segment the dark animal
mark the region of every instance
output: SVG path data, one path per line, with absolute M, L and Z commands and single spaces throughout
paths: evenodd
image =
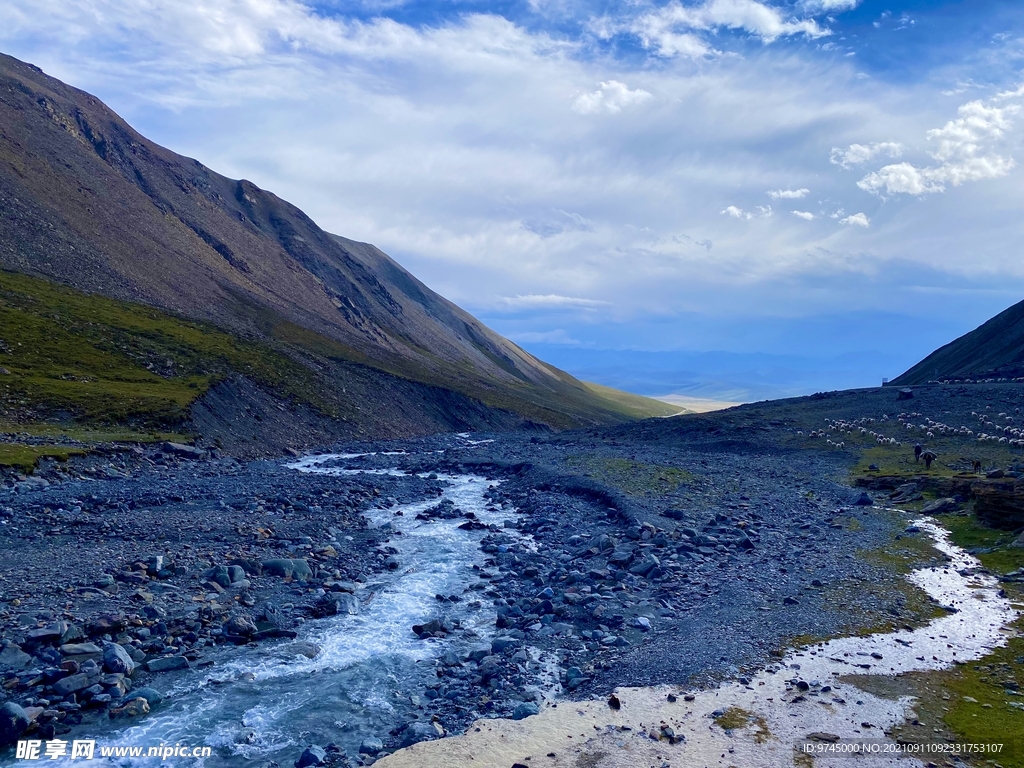
M 916 444 L 914 447 L 915 462 L 919 461 L 923 450 L 923 448 L 920 444 Z
M 972 471 L 975 473 L 980 473 L 982 466 L 982 462 L 979 460 L 972 460 Z
M 921 457 L 924 461 L 926 465 L 926 469 L 930 469 L 932 462 L 937 458 L 936 454 L 929 450 L 925 451 L 921 454 Z

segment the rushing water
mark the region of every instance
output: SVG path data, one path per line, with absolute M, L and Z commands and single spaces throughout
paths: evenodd
M 489 601 L 445 604 L 444 612 L 469 631 L 451 639 L 419 641 L 410 626 L 423 623 L 442 613 L 435 595 L 461 594 L 474 579 L 473 565 L 483 561 L 479 545 L 482 533 L 457 529 L 466 519 L 419 521 L 414 516 L 446 498 L 484 524 L 501 524 L 515 513 L 489 505 L 484 492 L 495 483 L 470 475 L 438 475 L 444 496 L 367 513 L 372 525 L 389 525 L 400 532 L 388 543 L 399 551 L 400 569 L 363 586 L 356 595 L 362 604 L 360 614 L 304 623 L 296 640 L 250 648 L 221 649 L 207 674 L 184 673 L 177 676 L 167 701 L 138 724 L 100 734 L 96 744 L 125 745 L 189 744 L 214 746 L 214 756 L 205 760 L 207 766 L 253 765 L 273 759 L 288 766 L 306 745 L 334 742 L 354 756 L 363 738 L 383 735 L 404 722 L 415 707 L 411 699 L 435 679 L 433 657 L 487 637 L 493 631 L 494 613 Z M 401 473 L 396 470 L 352 470 L 332 466 L 339 461 L 358 457 L 357 453 L 310 456 L 288 465 L 297 471 L 331 475 Z M 297 651 L 299 640 L 323 649 L 310 660 Z
M 429 765 L 472 765 L 478 768 L 504 768 L 531 755 L 548 754 L 545 768 L 567 768 L 583 764 L 612 768 L 632 768 L 645 765 L 698 766 L 794 766 L 794 746 L 815 732 L 839 737 L 842 745 L 869 739 L 885 746 L 885 730 L 906 720 L 913 707 L 913 698 L 886 699 L 869 694 L 844 681 L 846 675 L 888 675 L 947 668 L 956 663 L 974 660 L 1006 642 L 1008 625 L 1019 613 L 1000 592 L 997 580 L 988 574 L 975 572 L 981 563 L 949 541 L 946 531 L 926 519 L 915 523 L 934 538 L 935 547 L 951 558 L 945 565 L 917 570 L 909 578 L 943 605 L 957 610 L 918 629 L 844 638 L 789 652 L 779 664 L 766 668 L 748 680 L 732 681 L 710 690 L 684 691 L 676 687 L 626 688 L 617 690 L 622 709 L 612 710 L 605 700 L 561 703 L 521 722 L 490 720 L 460 737 L 416 745 L 382 760 L 381 768 L 417 768 Z M 814 767 L 923 766 L 935 753 L 923 758 L 882 755 L 847 757 L 815 756 Z M 734 707 L 750 715 L 749 726 L 728 732 L 713 724 L 714 714 Z M 649 738 L 665 724 L 686 741 L 673 745 Z M 931 724 L 921 724 L 921 736 L 931 734 Z M 795 686 L 794 680 L 808 683 L 805 691 Z

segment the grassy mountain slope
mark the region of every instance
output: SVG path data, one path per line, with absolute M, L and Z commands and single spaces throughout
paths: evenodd
M 48 360 L 36 366 L 6 366 L 21 383 L 4 386 L 37 391 L 51 414 L 67 403 L 67 413 L 86 419 L 115 416 L 88 403 L 118 402 L 124 419 L 170 421 L 205 391 L 232 376 L 243 375 L 277 398 L 299 399 L 332 419 L 359 410 L 365 434 L 409 434 L 460 423 L 460 413 L 481 409 L 477 423 L 509 426 L 511 417 L 562 427 L 621 421 L 643 411 L 593 391 L 577 380 L 529 355 L 426 287 L 377 248 L 326 233 L 297 208 L 246 181 L 231 180 L 145 139 L 93 96 L 70 87 L 13 58 L 0 55 L 0 268 L 63 284 L 79 292 L 59 294 L 39 283 L 19 283 L 8 273 L 5 312 L 22 313 L 19 329 Z M 48 338 L 47 303 L 58 300 L 77 304 L 76 324 Z M 103 326 L 117 341 L 96 337 L 88 319 L 98 295 L 123 303 L 102 306 L 121 319 Z M 140 339 L 148 368 L 141 372 L 122 354 Z M 146 306 L 160 310 L 152 320 L 161 330 L 145 326 Z M 58 373 L 65 360 L 75 361 L 81 373 Z M 347 382 L 364 398 L 357 406 L 349 394 Z
M 1003 311 L 974 330 L 940 348 L 891 382 L 895 385 L 923 384 L 928 381 L 948 379 L 1009 377 L 1014 378 L 1024 376 L 1024 300 Z

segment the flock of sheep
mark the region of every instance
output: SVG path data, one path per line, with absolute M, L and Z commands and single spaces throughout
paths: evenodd
M 902 446 L 902 442 L 895 437 L 888 436 L 876 430 L 872 425 L 893 421 L 912 437 L 922 436 L 928 439 L 943 436 L 976 437 L 979 442 L 988 441 L 1002 443 L 1017 447 L 1024 446 L 1024 429 L 1016 426 L 1015 421 L 1019 416 L 1020 408 L 1015 409 L 1016 416 L 1003 412 L 993 415 L 989 406 L 982 412 L 971 412 L 971 416 L 979 420 L 976 430 L 965 426 L 954 427 L 927 417 L 915 412 L 898 414 L 893 420 L 886 414 L 879 419 L 865 417 L 856 420 L 826 419 L 826 428 L 819 430 L 813 430 L 806 435 L 811 438 L 824 439 L 827 444 L 838 449 L 845 448 L 845 439 L 833 440 L 832 436 L 847 435 L 858 435 L 873 438 L 880 445 Z M 804 436 L 803 431 L 798 431 L 797 436 Z M 920 450 L 914 454 L 920 456 Z

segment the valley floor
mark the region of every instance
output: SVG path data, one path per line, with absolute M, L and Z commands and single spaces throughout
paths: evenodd
M 135 446 L 44 463 L 29 479 L 11 472 L 0 496 L 0 629 L 4 696 L 31 721 L 31 738 L 116 738 L 149 718 L 200 744 L 214 737 L 203 718 L 188 719 L 185 701 L 225 687 L 238 698 L 267 677 L 270 656 L 325 658 L 334 636 L 365 630 L 378 602 L 415 583 L 423 552 L 409 542 L 471 540 L 471 553 L 438 595 L 411 595 L 402 605 L 410 626 L 376 651 L 410 662 L 376 697 L 319 695 L 311 726 L 300 708 L 269 736 L 244 706 L 233 723 L 219 723 L 213 764 L 291 763 L 308 744 L 334 745 L 303 760 L 367 765 L 402 746 L 463 731 L 481 717 L 511 717 L 526 721 L 562 700 L 605 700 L 616 688 L 651 686 L 714 690 L 724 680 L 745 685 L 785 659 L 786 649 L 846 636 L 908 631 L 951 614 L 905 575 L 950 562 L 914 520 L 939 487 L 970 487 L 974 459 L 1012 485 L 1021 450 L 1009 440 L 978 441 L 976 433 L 1008 430 L 1024 398 L 1019 384 L 919 388 L 907 402 L 893 389 L 836 393 L 593 430 L 543 434 L 446 435 L 398 442 L 337 446 L 310 464 L 291 459 L 245 462 Z M 1008 546 L 1013 537 L 977 524 L 969 492 L 936 519 L 983 546 L 980 555 L 997 575 L 1024 565 L 1024 551 Z M 1024 736 L 1024 711 L 1000 705 L 974 714 Z M 971 736 L 954 706 L 934 738 Z M 930 471 L 914 461 L 915 441 L 939 455 Z M 148 690 L 164 694 L 132 710 L 128 698 Z M 119 668 L 113 641 L 130 657 L 131 675 Z M 749 721 L 730 726 L 720 711 L 708 726 L 742 730 Z M 317 666 L 314 681 L 351 661 Z M 19 725 L 7 726 L 0 721 L 0 742 Z M 673 736 L 658 731 L 654 738 L 672 747 Z

